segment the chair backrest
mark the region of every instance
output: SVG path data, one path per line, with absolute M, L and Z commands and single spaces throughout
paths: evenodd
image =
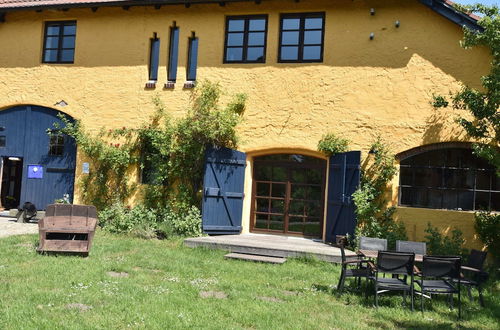
M 486 259 L 487 253 L 486 251 L 480 251 L 473 249 L 472 249 L 468 258 L 467 262 L 467 266 L 473 268 L 480 270 L 484 269 L 483 268 L 484 263 Z
M 424 242 L 404 241 L 397 240 L 396 243 L 396 251 L 405 252 L 413 252 L 416 254 L 425 255 L 426 253 L 426 243 Z
M 385 239 L 374 238 L 368 237 L 361 237 L 360 240 L 359 245 L 359 249 L 370 250 L 379 251 L 383 251 L 387 250 L 387 240 Z
M 377 260 L 377 270 L 384 273 L 395 274 L 412 275 L 413 273 L 415 254 L 411 252 L 380 251 L 379 250 Z
M 423 256 L 422 274 L 424 277 L 447 278 L 453 278 L 457 279 L 460 278 L 461 257 L 457 256 Z

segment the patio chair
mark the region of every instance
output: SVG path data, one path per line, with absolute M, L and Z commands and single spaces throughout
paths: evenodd
M 337 246 L 341 249 L 342 266 L 342 270 L 337 289 L 340 296 L 344 290 L 345 280 L 347 278 L 357 278 L 358 291 L 361 285 L 361 278 L 369 279 L 372 274 L 371 269 L 367 264 L 370 260 L 362 259 L 358 256 L 353 256 L 348 259 L 345 254 L 344 244 L 340 244 Z M 351 268 L 347 266 L 354 266 L 357 268 Z M 366 296 L 368 295 L 368 291 L 366 291 Z M 362 267 L 363 263 L 366 266 Z
M 481 285 L 486 282 L 489 276 L 487 272 L 483 271 L 484 262 L 486 261 L 487 252 L 480 251 L 472 249 L 469 256 L 466 265 L 461 266 L 461 275 L 460 280 L 461 284 L 467 286 L 468 295 L 470 300 L 473 301 L 471 290 L 472 286 L 477 289 L 479 296 L 480 305 L 484 308 L 484 302 Z
M 396 251 L 405 252 L 414 252 L 415 254 L 426 255 L 426 244 L 425 242 L 405 241 L 397 240 L 396 243 Z
M 377 238 L 365 237 L 362 236 L 361 238 L 360 236 L 359 249 L 362 250 L 384 251 L 387 250 L 387 239 L 381 239 Z
M 413 297 L 414 293 L 414 264 L 415 254 L 411 252 L 378 251 L 377 266 L 373 266 L 375 275 L 373 278 L 375 287 L 375 305 L 378 309 L 378 294 L 388 291 L 403 291 L 403 301 L 406 306 L 406 296 L 408 291 L 410 293 L 411 301 L 411 309 L 414 310 L 414 301 Z M 386 278 L 379 278 L 380 273 L 395 275 L 404 275 L 404 280 L 396 277 Z M 408 285 L 406 278 L 410 276 L 410 282 Z
M 446 294 L 450 296 L 450 307 L 453 308 L 453 294 L 458 294 L 458 314 L 461 319 L 461 297 L 460 293 L 461 285 L 460 271 L 461 261 L 461 257 L 455 256 L 424 256 L 421 273 L 419 273 L 420 279 L 415 281 L 420 287 L 422 294 L 426 293 L 433 294 Z M 421 310 L 423 313 L 424 307 L 424 297 L 421 295 Z M 456 280 L 456 285 L 452 282 Z

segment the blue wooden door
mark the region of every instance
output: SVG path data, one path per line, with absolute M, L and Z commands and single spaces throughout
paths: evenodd
M 76 146 L 74 140 L 67 136 L 62 137 L 64 143 L 60 146 L 61 154 L 55 155 L 49 152 L 50 137 L 47 133 L 47 129 L 52 129 L 55 122 L 63 124 L 57 116 L 59 112 L 48 108 L 36 106 L 19 106 L 0 111 L 0 135 L 5 136 L 5 146 L 0 148 L 0 157 L 17 157 L 22 158 L 23 166 L 22 174 L 21 193 L 19 203 L 20 207 L 27 201 L 34 203 L 38 209 L 45 209 L 46 205 L 53 203 L 57 199 L 62 198 L 66 193 L 72 201 L 73 196 L 75 164 L 76 160 Z M 33 175 L 32 169 L 36 167 L 38 175 Z
M 244 191 L 244 182 L 246 158 L 246 154 L 238 151 L 226 148 L 208 148 L 206 154 L 204 174 L 202 216 L 202 223 L 203 231 L 208 234 L 236 234 L 241 232 L 241 225 Z
M 328 194 L 326 232 L 325 240 L 328 242 L 335 242 L 335 235 L 353 235 L 355 230 L 356 224 L 355 206 L 352 199 L 352 195 L 359 185 L 360 177 L 360 150 L 338 154 L 331 156 L 329 162 Z

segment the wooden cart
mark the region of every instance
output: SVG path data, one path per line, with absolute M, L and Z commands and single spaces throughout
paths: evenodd
M 38 222 L 40 243 L 39 247 L 36 251 L 43 252 L 62 252 L 81 253 L 88 256 L 97 223 L 97 212 L 95 206 L 64 204 L 52 204 L 47 206 L 45 217 Z

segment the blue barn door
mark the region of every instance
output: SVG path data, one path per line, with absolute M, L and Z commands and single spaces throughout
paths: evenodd
M 203 189 L 202 222 L 203 232 L 209 234 L 237 234 L 241 232 L 241 226 L 244 191 L 244 182 L 246 158 L 246 154 L 238 151 L 226 148 L 215 148 L 209 147 L 206 152 Z
M 67 193 L 72 202 L 73 197 L 76 156 L 76 146 L 74 140 L 68 136 L 64 136 L 59 141 L 57 154 L 49 151 L 50 138 L 47 133 L 47 129 L 53 129 L 53 124 L 57 122 L 62 125 L 62 121 L 57 116 L 60 111 L 38 106 L 19 106 L 0 111 L 0 134 L 5 140 L 5 146 L 0 147 L 0 157 L 17 157 L 22 159 L 22 171 L 21 192 L 18 206 L 22 206 L 26 202 L 33 202 L 39 210 L 45 209 L 46 205 L 53 203 L 56 199 L 60 199 Z
M 360 179 L 360 151 L 352 151 L 331 156 L 329 162 L 328 195 L 326 229 L 325 241 L 330 242 L 335 242 L 335 235 L 353 235 L 356 227 L 356 221 L 355 206 L 352 199 L 352 195 L 359 185 Z

